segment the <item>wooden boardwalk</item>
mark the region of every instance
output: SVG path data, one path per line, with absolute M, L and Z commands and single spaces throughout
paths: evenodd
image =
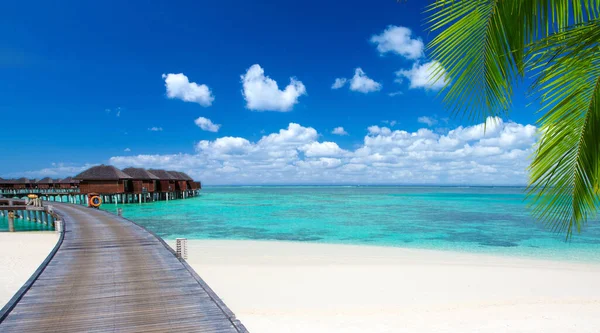
M 215 294 L 185 262 L 180 260 L 155 236 L 132 222 L 105 212 L 75 205 L 53 203 L 54 208 L 65 222 L 65 234 L 63 243 L 43 271 L 0 324 L 0 332 L 183 332 L 246 332 L 245 328 Z

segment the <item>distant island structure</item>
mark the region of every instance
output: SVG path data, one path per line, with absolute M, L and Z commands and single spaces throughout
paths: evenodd
M 35 194 L 46 200 L 75 203 L 83 203 L 87 201 L 89 194 L 99 195 L 104 203 L 139 203 L 166 200 L 183 199 L 199 195 L 202 184 L 183 172 L 158 169 L 148 169 L 131 167 L 121 170 L 111 165 L 97 165 L 86 170 L 73 177 L 69 177 L 62 179 L 53 179 L 49 177 L 38 180 L 23 177 L 16 179 L 0 179 L 0 197 L 24 198 L 30 194 Z

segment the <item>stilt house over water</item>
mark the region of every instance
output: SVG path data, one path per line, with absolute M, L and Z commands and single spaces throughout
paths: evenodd
M 79 180 L 76 180 L 72 177 L 68 177 L 58 181 L 58 188 L 64 190 L 71 190 L 78 189 L 79 185 Z
M 30 194 L 40 195 L 43 200 L 79 203 L 87 202 L 87 198 L 90 193 L 99 194 L 104 203 L 139 203 L 162 200 L 183 199 L 200 195 L 201 184 L 183 172 L 173 171 L 168 172 L 161 169 L 148 170 L 141 168 L 130 167 L 122 170 L 110 165 L 99 165 L 90 168 L 73 177 L 68 177 L 62 180 L 54 179 L 47 177 L 39 181 L 31 180 L 27 178 L 13 179 L 0 179 L 0 197 L 14 197 L 21 198 Z
M 79 185 L 80 193 L 85 194 L 89 193 L 110 194 L 120 194 L 130 192 L 127 181 L 132 179 L 132 177 L 115 167 L 110 165 L 98 165 L 82 172 L 73 178 L 80 181 Z
M 159 177 L 146 170 L 142 168 L 137 168 L 130 167 L 122 170 L 133 179 L 127 181 L 131 183 L 131 192 L 136 194 L 145 193 L 151 193 L 155 191 Z
M 46 177 L 36 182 L 36 188 L 42 190 L 46 190 L 53 189 L 55 185 L 53 179 L 49 177 Z
M 175 171 L 167 171 L 175 180 L 175 185 L 176 191 L 183 191 L 187 190 L 187 183 L 185 178 L 182 174 L 182 173 Z

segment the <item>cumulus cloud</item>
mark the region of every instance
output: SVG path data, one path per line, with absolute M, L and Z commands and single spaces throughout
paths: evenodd
M 290 80 L 290 84 L 286 86 L 284 90 L 279 90 L 277 82 L 264 74 L 264 70 L 259 64 L 254 64 L 249 68 L 245 74 L 241 76 L 243 87 L 242 93 L 246 101 L 246 107 L 251 110 L 260 111 L 273 111 L 286 112 L 291 111 L 294 105 L 298 103 L 298 98 L 302 95 L 306 95 L 306 89 L 302 82 L 293 77 Z
M 209 119 L 204 117 L 200 117 L 195 120 L 195 124 L 201 128 L 202 130 L 212 132 L 218 132 L 221 126 L 220 124 L 215 124 Z
M 412 33 L 410 29 L 405 27 L 391 25 L 380 34 L 372 36 L 370 41 L 377 45 L 377 49 L 382 55 L 386 53 L 391 52 L 412 60 L 417 59 L 423 56 L 424 44 L 420 38 L 415 39 L 411 38 Z
M 309 144 L 307 144 L 299 148 L 299 150 L 304 152 L 305 156 L 310 157 L 325 157 L 340 156 L 346 153 L 334 142 L 325 142 L 321 143 L 317 142 L 312 142 Z
M 398 122 L 395 120 L 383 120 L 382 123 L 388 124 L 392 127 L 394 127 Z
M 438 122 L 438 120 L 432 117 L 424 116 L 420 116 L 422 117 L 418 117 L 417 121 L 420 123 L 426 124 L 426 125 L 431 127 L 432 126 L 437 124 Z
M 211 106 L 215 98 L 210 89 L 207 85 L 203 84 L 198 85 L 197 83 L 189 81 L 188 77 L 182 73 L 175 74 L 171 73 L 167 74 L 163 74 L 162 77 L 165 81 L 167 97 L 173 99 L 179 99 L 187 102 L 191 102 L 199 104 L 204 107 Z
M 364 71 L 360 68 L 356 68 L 355 73 L 353 77 L 350 81 L 350 90 L 359 92 L 363 93 L 367 93 L 381 90 L 381 84 L 368 77 Z
M 161 127 L 152 127 L 147 129 L 149 130 L 147 131 L 155 131 L 153 132 L 163 131 L 163 128 Z
M 337 89 L 341 88 L 347 83 L 347 79 L 345 78 L 336 78 L 331 88 L 332 89 Z
M 348 135 L 348 134 L 343 127 L 337 127 L 333 129 L 332 134 L 339 135 L 343 135 L 341 136 Z
M 417 184 L 510 185 L 525 184 L 527 179 L 526 168 L 538 135 L 535 126 L 503 121 L 498 118 L 488 118 L 486 123 L 469 126 L 459 126 L 443 133 L 435 132 L 427 128 L 409 131 L 374 125 L 369 126 L 361 144 L 349 150 L 332 141 L 319 141 L 319 134 L 314 128 L 292 123 L 277 132 L 267 134 L 255 142 L 245 138 L 228 136 L 197 142 L 194 154 L 168 154 L 121 156 L 111 157 L 109 162 L 119 167 L 135 166 L 182 170 L 207 184 L 313 184 L 317 183 L 336 184 Z M 37 176 L 48 175 L 66 176 L 74 174 L 86 168 L 60 165 L 24 174 Z
M 396 72 L 397 82 L 402 82 L 402 78 L 405 78 L 409 80 L 411 89 L 421 88 L 427 90 L 438 90 L 444 87 L 450 80 L 445 70 L 438 61 L 431 61 L 423 64 L 414 63 L 412 68 L 408 70 L 400 70 Z
M 125 147 L 124 152 L 131 152 L 131 149 L 130 148 L 126 148 Z
M 337 78 L 332 86 L 332 89 L 337 89 L 341 88 L 348 82 L 350 83 L 349 88 L 350 90 L 359 92 L 363 93 L 367 93 L 381 90 L 382 85 L 367 76 L 365 72 L 359 67 L 355 69 L 355 73 L 353 77 L 349 80 L 345 78 Z

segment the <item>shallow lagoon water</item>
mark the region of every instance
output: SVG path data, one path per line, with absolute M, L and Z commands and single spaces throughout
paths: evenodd
M 294 186 L 251 186 L 247 187 L 208 187 L 203 189 L 200 197 L 157 203 L 103 206 L 105 210 L 113 211 L 122 206 L 125 216 L 166 238 L 272 240 L 376 245 L 461 251 L 579 261 L 600 261 L 600 223 L 591 220 L 580 234 L 567 243 L 563 234 L 553 233 L 533 218 L 525 200 L 524 188 L 459 187 L 409 187 L 375 186 L 358 187 Z

